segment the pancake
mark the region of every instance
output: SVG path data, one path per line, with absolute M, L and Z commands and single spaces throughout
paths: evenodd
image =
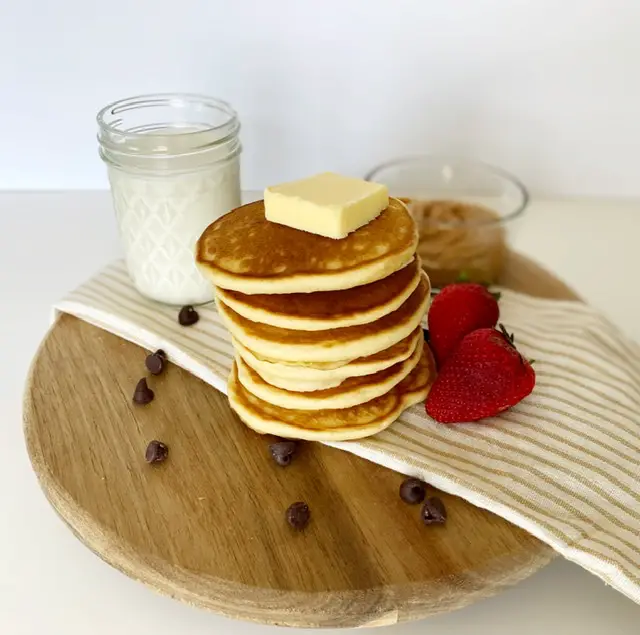
M 295 392 L 307 392 L 322 391 L 339 386 L 346 379 L 338 377 L 332 377 L 329 370 L 325 378 L 318 380 L 302 380 L 285 378 L 273 375 L 259 373 L 252 369 L 264 381 L 274 387 Z M 247 364 L 250 369 L 251 367 Z
M 290 390 L 319 390 L 337 386 L 347 378 L 374 374 L 406 359 L 411 356 L 419 342 L 423 340 L 422 328 L 418 327 L 410 335 L 391 347 L 374 355 L 346 362 L 342 365 L 329 368 L 318 368 L 311 366 L 291 365 L 268 361 L 259 358 L 237 341 L 233 339 L 233 346 L 243 359 L 247 365 L 254 369 L 265 381 L 275 386 Z
M 252 321 L 293 330 L 315 331 L 346 327 L 372 322 L 394 311 L 403 304 L 419 284 L 421 264 L 417 257 L 410 264 L 381 280 L 350 289 L 309 293 L 273 294 L 258 294 L 248 295 L 235 291 L 216 288 L 216 294 L 225 304 L 242 316 Z
M 363 404 L 346 409 L 309 411 L 287 409 L 272 405 L 256 397 L 244 388 L 238 378 L 235 364 L 229 377 L 228 391 L 230 406 L 247 426 L 262 434 L 271 434 L 286 438 L 293 438 L 320 441 L 342 441 L 366 437 L 377 433 L 391 425 L 406 408 L 425 400 L 435 377 L 435 366 L 429 349 L 425 346 L 419 362 L 411 373 L 386 394 Z
M 400 308 L 372 323 L 323 331 L 303 331 L 281 328 L 250 321 L 232 310 L 216 297 L 216 302 L 220 315 L 234 338 L 254 353 L 273 359 L 295 362 L 299 360 L 328 362 L 359 358 L 374 354 L 388 348 L 408 336 L 420 323 L 427 309 L 430 299 L 430 287 L 426 274 L 421 274 L 421 280 L 418 286 Z
M 407 376 L 417 364 L 421 356 L 423 346 L 421 342 L 411 357 L 375 374 L 347 379 L 336 387 L 309 392 L 291 391 L 276 387 L 268 383 L 244 362 L 240 356 L 236 356 L 236 365 L 239 382 L 251 393 L 266 402 L 289 409 L 312 410 L 337 409 L 348 408 L 374 399 L 386 393 Z
M 371 374 L 388 367 L 409 357 L 415 349 L 419 339 L 423 339 L 422 327 L 418 326 L 412 333 L 389 348 L 372 355 L 351 360 L 344 360 L 333 362 L 283 362 L 263 357 L 246 348 L 236 339 L 232 337 L 232 343 L 234 347 L 241 355 L 247 364 L 263 376 L 269 375 L 306 381 L 319 381 L 326 380 L 328 376 L 339 377 L 342 381 L 346 378 Z
M 380 280 L 409 264 L 414 258 L 418 237 L 416 226 L 405 205 L 396 199 L 390 198 L 388 207 L 376 218 L 339 241 L 266 221 L 263 201 L 258 201 L 238 208 L 218 219 L 204 230 L 195 247 L 195 260 L 201 272 L 217 286 L 247 294 L 269 294 L 302 293 L 348 289 Z

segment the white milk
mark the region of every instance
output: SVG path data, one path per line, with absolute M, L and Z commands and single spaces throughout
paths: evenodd
M 107 164 L 114 206 L 129 273 L 138 292 L 154 300 L 173 305 L 199 304 L 213 300 L 213 286 L 198 271 L 194 258 L 195 243 L 205 228 L 212 222 L 240 204 L 240 184 L 238 127 L 234 112 L 234 126 L 207 127 L 206 123 L 194 125 L 140 124 L 139 115 L 135 122 L 139 125 L 114 133 L 112 127 L 101 133 L 101 155 Z M 121 126 L 125 117 L 115 120 Z M 116 106 L 115 113 L 121 114 Z

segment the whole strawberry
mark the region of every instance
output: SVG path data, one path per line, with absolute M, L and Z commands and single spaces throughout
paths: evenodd
M 512 337 L 502 328 L 502 332 L 492 328 L 483 328 L 466 335 L 441 369 L 426 400 L 426 411 L 435 420 L 442 423 L 456 423 L 474 421 L 496 415 L 516 404 L 532 392 L 535 384 L 535 372 L 530 363 L 515 348 Z
M 495 327 L 499 318 L 499 309 L 496 297 L 489 292 L 485 286 L 475 283 L 466 282 L 450 284 L 444 287 L 433 300 L 429 311 L 428 318 L 431 347 L 439 367 L 443 365 L 464 337 L 475 330 L 487 327 Z

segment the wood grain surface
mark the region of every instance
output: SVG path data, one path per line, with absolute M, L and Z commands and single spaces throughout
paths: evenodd
M 404 504 L 397 494 L 403 476 L 334 448 L 308 442 L 288 468 L 277 467 L 268 454 L 269 439 L 251 432 L 230 410 L 225 396 L 171 363 L 163 375 L 148 380 L 157 397 L 149 406 L 132 404 L 133 388 L 144 373 L 145 350 L 65 314 L 51 329 L 33 362 L 24 401 L 25 434 L 29 453 L 45 496 L 79 539 L 108 563 L 164 594 L 236 618 L 272 624 L 311 627 L 373 626 L 412 620 L 466 606 L 532 574 L 552 558 L 551 549 L 499 517 L 443 493 L 450 517 L 445 527 L 422 526 L 417 507 Z M 510 287 L 545 297 L 566 298 L 576 297 L 565 285 L 523 257 L 513 255 L 503 282 Z M 284 522 L 284 509 L 297 499 L 308 502 L 313 517 L 305 532 L 295 532 Z M 169 458 L 164 464 L 148 465 L 144 459 L 146 445 L 155 438 L 169 445 Z

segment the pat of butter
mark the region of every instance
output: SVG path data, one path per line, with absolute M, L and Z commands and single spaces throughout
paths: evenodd
M 266 188 L 264 194 L 265 215 L 267 220 L 300 230 L 335 239 L 345 238 L 349 233 L 365 225 L 378 216 L 389 204 L 388 190 L 386 186 L 332 173 L 323 173 L 304 179 Z

